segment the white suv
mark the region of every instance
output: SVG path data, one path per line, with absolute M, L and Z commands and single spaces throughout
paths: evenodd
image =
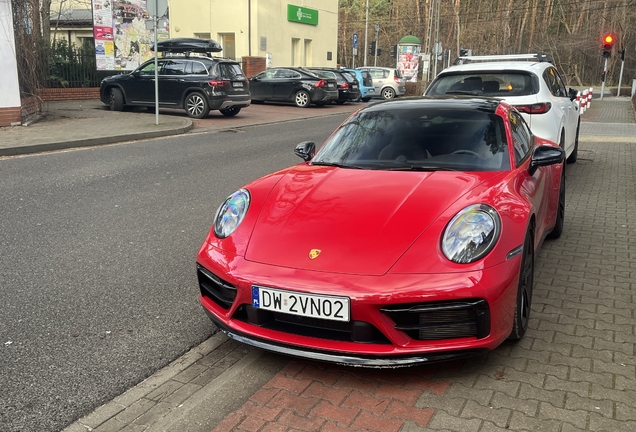
M 571 88 L 567 91 L 563 80 L 548 56 L 534 55 L 483 56 L 459 57 L 454 65 L 444 70 L 438 75 L 424 92 L 424 96 L 449 95 L 466 95 L 495 97 L 515 106 L 525 119 L 534 134 L 559 144 L 566 152 L 568 164 L 577 160 L 580 117 L 579 107 L 575 102 L 577 91 Z

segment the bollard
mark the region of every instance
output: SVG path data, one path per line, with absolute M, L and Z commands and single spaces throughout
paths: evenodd
M 588 99 L 587 107 L 588 109 L 591 105 L 592 98 L 593 94 L 593 87 L 591 87 L 589 88 Z
M 587 107 L 588 97 L 587 99 L 588 94 L 588 90 L 584 90 L 582 94 L 581 101 L 581 114 L 582 114 L 586 111 Z

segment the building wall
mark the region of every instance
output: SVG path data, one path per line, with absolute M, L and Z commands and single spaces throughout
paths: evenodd
M 2 79 L 0 79 L 0 126 L 8 126 L 12 124 L 19 124 L 21 121 L 21 116 L 20 109 L 21 105 L 16 56 L 14 35 L 13 31 L 0 31 L 0 71 L 2 71 Z M 11 5 L 10 1 L 0 1 L 0 29 L 13 29 L 13 23 Z
M 258 0 L 258 13 L 256 37 L 256 51 L 253 50 L 253 55 L 264 56 L 268 53 L 272 55 L 271 66 L 324 66 L 335 67 L 337 63 L 336 59 L 337 53 L 338 0 Z M 287 21 L 287 8 L 289 4 L 318 10 L 318 26 Z M 261 51 L 259 45 L 261 36 L 267 37 L 267 51 Z M 327 52 L 331 52 L 331 61 L 327 60 Z
M 249 55 L 265 57 L 271 53 L 271 62 L 268 66 L 287 66 L 291 65 L 304 66 L 336 66 L 338 15 L 338 0 L 244 0 L 236 2 L 229 2 L 214 0 L 170 0 L 170 37 L 202 37 L 208 34 L 224 46 L 224 51 L 220 54 L 238 59 Z M 287 21 L 287 4 L 318 10 L 319 17 L 318 26 Z M 234 36 L 234 55 L 231 55 L 232 47 L 226 44 L 228 35 Z M 260 49 L 261 36 L 267 39 L 265 51 Z M 292 51 L 293 39 L 298 40 L 296 48 Z M 332 53 L 331 61 L 327 61 L 327 51 Z M 251 27 L 251 45 L 249 37 Z

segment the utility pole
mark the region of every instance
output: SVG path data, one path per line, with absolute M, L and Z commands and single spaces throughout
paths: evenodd
M 621 89 L 624 66 L 625 49 L 623 48 L 624 49 L 618 52 L 621 56 L 621 68 L 620 72 L 619 79 L 617 94 L 616 96 L 619 97 Z
M 364 50 L 364 65 L 366 68 L 367 64 L 367 57 L 368 37 L 368 29 L 369 9 L 369 0 L 367 0 L 366 3 L 366 12 L 365 29 Z
M 375 42 L 374 61 L 374 66 L 377 66 L 377 58 L 378 42 L 378 38 L 380 27 L 380 25 L 379 24 L 375 24 Z
M 440 10 L 440 6 L 441 0 L 436 0 L 435 15 L 435 50 L 434 57 L 435 61 L 434 68 L 434 78 L 437 74 L 438 59 L 438 51 L 439 41 L 439 28 Z
M 601 90 L 600 99 L 603 100 L 605 84 L 605 81 L 607 77 L 607 71 L 608 59 L 609 58 L 605 57 L 604 64 L 604 69 L 602 75 L 602 86 Z

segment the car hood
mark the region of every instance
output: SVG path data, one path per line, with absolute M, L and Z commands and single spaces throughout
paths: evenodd
M 417 172 L 361 170 L 301 165 L 287 172 L 275 185 L 262 205 L 246 250 L 245 258 L 250 261 L 279 266 L 328 272 L 373 275 L 384 275 L 417 238 L 457 199 L 496 173 L 488 172 L 473 173 L 455 172 Z

